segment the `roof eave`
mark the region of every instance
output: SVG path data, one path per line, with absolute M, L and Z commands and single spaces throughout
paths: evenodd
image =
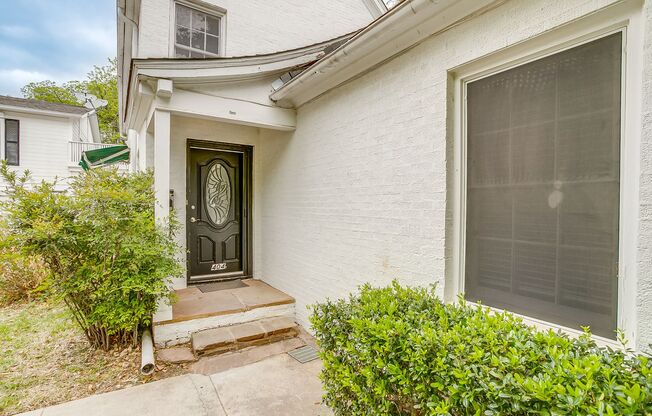
M 304 66 L 321 58 L 324 48 L 348 38 L 353 34 L 348 34 L 334 39 L 300 48 L 270 54 L 240 57 L 230 57 L 207 59 L 147 58 L 149 59 L 133 59 L 130 73 L 130 77 L 126 100 L 127 105 L 124 113 L 121 118 L 124 123 L 129 124 L 128 121 L 138 99 L 136 91 L 140 82 L 147 79 L 169 79 L 180 84 L 198 84 L 253 80 L 283 73 L 294 68 Z
M 468 18 L 504 2 L 506 0 L 408 0 L 401 3 L 360 31 L 347 42 L 321 59 L 301 74 L 270 95 L 270 99 L 282 105 L 298 107 L 351 79 L 363 74 L 410 48 L 436 33 L 440 33 Z
M 325 47 L 351 37 L 351 33 L 322 43 L 301 48 L 269 54 L 239 57 L 227 57 L 207 59 L 150 58 L 133 60 L 133 68 L 135 73 L 140 76 L 178 80 L 204 82 L 228 80 L 257 78 L 284 71 L 313 62 L 321 58 Z
M 0 104 L 0 111 L 34 114 L 39 115 L 59 117 L 74 118 L 81 118 L 88 113 L 77 113 L 61 111 L 47 110 L 33 108 L 20 106 L 15 106 Z

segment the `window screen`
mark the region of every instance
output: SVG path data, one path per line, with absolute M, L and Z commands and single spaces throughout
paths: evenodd
M 621 34 L 618 33 L 474 82 L 467 84 L 467 200 L 465 290 L 467 299 L 573 328 L 589 325 L 594 334 L 614 338 L 616 325 L 619 203 L 621 67 Z
M 8 165 L 19 165 L 19 121 L 17 120 L 5 119 L 5 157 Z

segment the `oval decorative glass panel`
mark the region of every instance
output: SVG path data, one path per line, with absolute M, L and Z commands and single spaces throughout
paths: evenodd
M 218 163 L 214 163 L 209 169 L 205 183 L 204 196 L 206 211 L 211 222 L 218 226 L 222 225 L 227 221 L 231 203 L 231 187 L 228 173 L 222 164 Z

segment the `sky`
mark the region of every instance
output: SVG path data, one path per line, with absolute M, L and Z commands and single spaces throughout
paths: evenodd
M 0 94 L 21 97 L 20 88 L 30 82 L 49 79 L 58 83 L 74 80 L 82 80 L 94 65 L 104 65 L 108 58 L 116 56 L 116 0 L 0 0 Z

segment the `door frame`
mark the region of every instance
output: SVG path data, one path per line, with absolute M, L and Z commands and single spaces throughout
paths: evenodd
M 223 281 L 249 278 L 253 277 L 253 256 L 252 231 L 253 225 L 252 221 L 253 187 L 253 146 L 202 140 L 187 138 L 186 149 L 186 188 L 184 197 L 186 209 L 185 221 L 186 231 L 186 280 L 188 285 L 199 284 L 214 281 Z M 242 154 L 242 229 L 241 233 L 242 249 L 242 263 L 243 273 L 236 276 L 228 276 L 220 278 L 191 279 L 189 260 L 189 248 L 190 238 L 189 234 L 190 214 L 188 208 L 188 194 L 191 186 L 190 169 L 190 154 L 192 149 L 237 153 Z

